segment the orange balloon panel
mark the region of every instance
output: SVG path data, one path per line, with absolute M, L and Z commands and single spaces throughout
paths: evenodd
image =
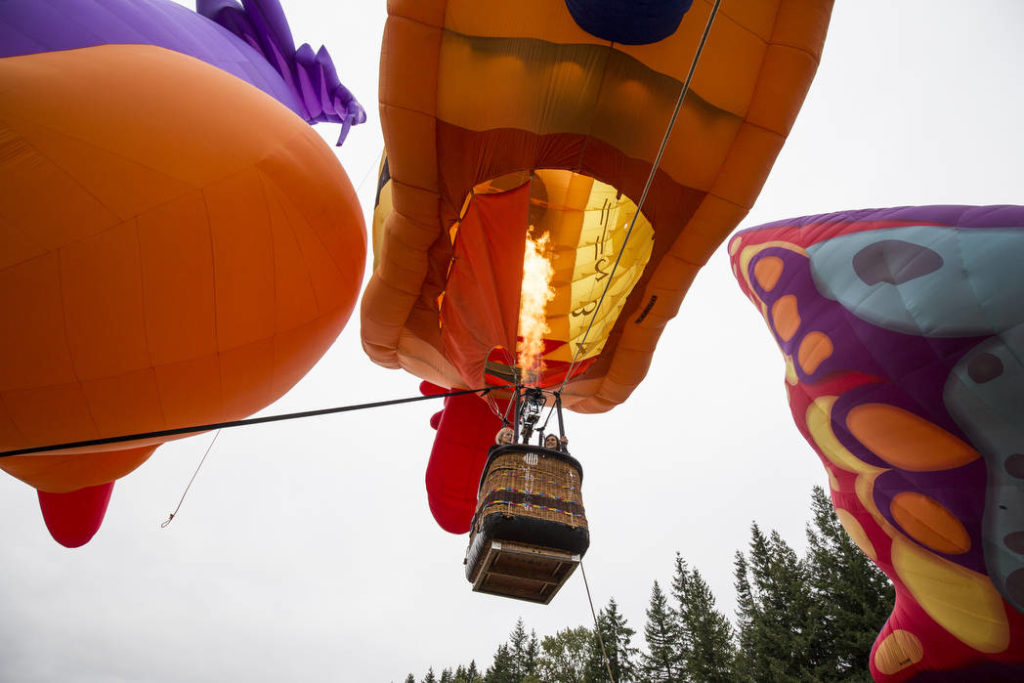
M 528 0 L 512 3 L 482 3 L 471 0 L 391 1 L 382 54 L 380 100 L 388 163 L 382 169 L 374 229 L 375 270 L 362 302 L 363 347 L 377 364 L 401 368 L 442 386 L 480 385 L 465 369 L 481 366 L 485 358 L 465 359 L 466 346 L 443 338 L 444 309 L 461 266 L 457 223 L 474 212 L 473 204 L 497 201 L 479 188 L 518 171 L 531 186 L 529 209 L 508 207 L 507 216 L 526 216 L 531 223 L 556 203 L 571 211 L 556 221 L 565 234 L 552 234 L 558 258 L 553 267 L 567 278 L 546 313 L 558 355 L 575 350 L 585 312 L 593 311 L 604 286 L 591 286 L 606 276 L 617 249 L 608 248 L 607 231 L 626 225 L 640 197 L 710 12 L 710 3 L 695 3 L 672 34 L 645 44 L 626 45 L 593 35 L 578 25 L 564 2 Z M 589 336 L 582 352 L 591 365 L 566 388 L 565 404 L 584 412 L 604 411 L 626 399 L 646 373 L 657 340 L 699 268 L 751 207 L 788 133 L 817 67 L 831 11 L 832 0 L 784 0 L 770 4 L 726 0 L 717 16 L 642 211 L 646 226 L 632 236 L 621 273 L 602 308 L 597 340 Z M 482 350 L 506 342 L 487 332 L 498 327 L 478 312 L 459 312 L 461 317 L 480 319 L 465 341 Z M 520 246 L 516 266 L 489 275 L 513 283 L 495 289 L 513 291 L 522 276 Z M 618 220 L 600 194 L 617 203 Z M 502 230 L 525 232 L 527 225 L 500 226 Z M 590 194 L 576 197 L 574 188 L 586 188 Z M 538 197 L 538 179 L 549 194 Z M 551 171 L 572 172 L 564 181 Z M 571 232 L 578 241 L 558 241 Z
M 353 309 L 365 260 L 366 230 L 355 193 L 332 151 L 300 118 L 268 96 L 225 72 L 179 53 L 146 45 L 108 45 L 0 59 L 0 300 L 4 329 L 0 339 L 0 450 L 237 419 L 268 405 L 294 385 L 332 343 Z M 59 493 L 111 480 L 136 467 L 150 452 L 136 442 L 94 460 L 96 467 L 46 467 L 42 461 L 67 462 L 72 456 L 15 457 L 0 461 L 0 466 L 40 489 Z

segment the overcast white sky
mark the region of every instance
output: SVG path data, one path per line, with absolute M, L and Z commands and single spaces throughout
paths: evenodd
M 463 576 L 465 540 L 437 529 L 426 506 L 423 473 L 434 433 L 426 423 L 439 404 L 423 403 L 377 411 L 223 431 L 174 524 L 161 530 L 212 435 L 204 435 L 162 446 L 147 464 L 116 484 L 105 524 L 90 544 L 70 551 L 49 539 L 32 489 L 8 476 L 0 477 L 0 681 L 396 681 L 474 659 L 485 666 L 519 616 L 540 635 L 592 621 L 578 572 L 549 607 L 474 594 Z M 586 472 L 585 500 L 593 541 L 585 563 L 598 607 L 614 596 L 641 639 L 651 581 L 668 581 L 677 550 L 705 574 L 726 614 L 733 614 L 732 557 L 748 541 L 750 521 L 778 530 L 801 551 L 812 485 L 827 485 L 824 470 L 791 421 L 783 389 L 783 362 L 756 310 L 741 296 L 721 248 L 701 273 L 659 345 L 650 374 L 628 403 L 603 416 L 569 416 L 568 429 Z M 745 227 L 782 218 L 856 208 L 943 203 L 1021 203 L 1024 3 L 1017 1 L 859 0 L 837 3 L 820 69 L 796 125 Z M 339 155 L 369 214 L 382 141 L 376 107 L 376 80 L 384 1 L 283 0 L 297 41 L 328 45 L 344 81 L 363 102 L 371 120 L 351 133 Z M 264 413 L 287 412 L 416 394 L 418 379 L 372 365 L 361 352 L 356 318 L 306 379 Z M 333 143 L 337 130 L 321 126 L 324 137 Z

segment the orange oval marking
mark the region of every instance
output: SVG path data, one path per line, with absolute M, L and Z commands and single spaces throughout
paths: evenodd
M 777 300 L 772 306 L 771 311 L 772 320 L 776 332 L 782 341 L 788 341 L 793 338 L 801 323 L 796 295 L 786 295 Z
M 829 336 L 818 330 L 807 334 L 801 342 L 797 354 L 799 364 L 806 374 L 813 374 L 823 361 L 827 360 L 834 352 L 834 346 Z
M 784 267 L 783 261 L 779 258 L 774 256 L 768 256 L 759 260 L 754 267 L 754 276 L 759 285 L 766 291 L 770 292 L 775 288 L 782 274 Z
M 886 462 L 898 468 L 910 471 L 935 471 L 954 468 L 967 464 L 979 457 L 978 452 L 950 433 L 915 414 L 900 408 L 885 404 L 871 403 L 857 406 L 848 413 L 846 423 L 853 436 Z
M 939 502 L 928 496 L 917 492 L 908 491 L 895 495 L 890 504 L 890 510 L 895 520 L 909 536 L 923 545 L 935 551 L 947 554 L 961 554 L 968 551 L 971 546 L 970 536 L 959 519 Z
M 874 663 L 879 672 L 888 675 L 892 675 L 921 661 L 923 657 L 923 647 L 918 637 L 909 631 L 898 629 L 893 631 L 878 644 L 874 654 Z

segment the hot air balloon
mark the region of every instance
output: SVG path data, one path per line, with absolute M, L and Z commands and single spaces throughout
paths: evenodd
M 442 388 L 481 387 L 487 377 L 514 377 L 523 367 L 525 293 L 537 284 L 523 278 L 528 243 L 539 242 L 553 273 L 542 282 L 536 386 L 558 390 L 566 407 L 582 412 L 605 412 L 626 399 L 644 377 L 660 333 L 676 311 L 697 270 L 751 207 L 790 129 L 817 67 L 831 11 L 831 0 L 788 0 L 772 5 L 725 1 L 702 44 L 712 7 L 711 2 L 574 2 L 489 3 L 437 0 L 390 3 L 382 53 L 380 103 L 386 151 L 380 172 L 373 230 L 374 270 L 360 307 L 363 348 L 378 365 L 405 370 Z M 481 471 L 493 433 L 470 449 L 447 450 L 445 425 L 470 422 L 476 408 L 454 415 L 467 400 L 446 407 L 428 469 L 430 509 L 443 528 L 461 534 L 469 529 Z M 691 65 L 697 65 L 670 136 L 665 135 Z M 504 414 L 506 395 L 492 407 Z
M 737 233 L 729 246 L 734 272 L 744 292 L 761 312 L 786 359 L 786 387 L 794 421 L 826 466 L 837 516 L 853 540 L 891 579 L 897 592 L 894 610 L 875 642 L 869 665 L 875 680 L 1020 680 L 1024 675 L 1024 454 L 1024 274 L 1024 206 L 933 206 L 844 212 L 777 222 Z
M 328 54 L 303 46 L 296 51 L 278 2 L 200 2 L 204 17 L 165 0 L 70 3 L 45 0 L 14 0 L 0 4 L 0 91 L 0 207 L 0 308 L 5 316 L 0 341 L 0 449 L 5 451 L 238 419 L 265 406 L 287 392 L 331 344 L 352 312 L 361 280 L 366 237 L 357 198 L 338 160 L 306 122 L 359 123 L 366 115 L 338 79 Z M 69 547 L 88 542 L 102 520 L 113 482 L 146 461 L 161 439 L 88 449 L 2 458 L 0 468 L 38 489 L 45 522 L 56 539 Z

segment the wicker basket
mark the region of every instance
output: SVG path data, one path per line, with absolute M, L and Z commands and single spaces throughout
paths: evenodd
M 589 546 L 589 531 L 581 497 L 582 467 L 568 454 L 535 446 L 517 444 L 493 447 L 482 476 L 466 559 L 466 573 L 475 590 L 540 602 L 548 602 L 572 572 Z M 511 548 L 517 549 L 515 558 L 505 557 Z

